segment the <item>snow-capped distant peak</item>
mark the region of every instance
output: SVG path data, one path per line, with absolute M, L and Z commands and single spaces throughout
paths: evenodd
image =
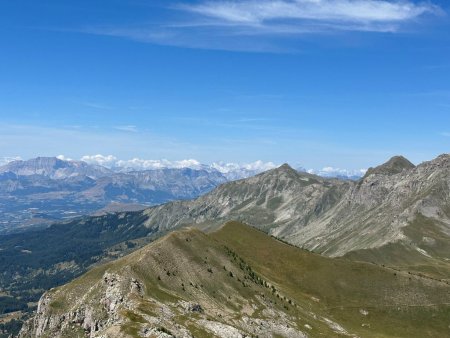
M 110 168 L 114 166 L 114 165 L 118 160 L 115 156 L 111 155 L 103 156 L 105 155 L 98 154 L 96 155 L 86 155 L 81 158 L 81 161 L 85 162 L 89 164 L 95 164 L 103 166 Z
M 199 170 L 206 168 L 198 161 L 193 159 L 189 159 L 177 161 L 170 161 L 165 159 L 159 160 L 148 160 L 135 158 L 130 160 L 120 160 L 115 163 L 115 168 L 119 169 L 130 170 L 144 170 L 167 169 L 165 168 L 174 169 L 178 169 L 187 168 Z
M 158 160 L 135 158 L 127 160 L 122 160 L 112 155 L 105 156 L 100 154 L 95 155 L 87 155 L 82 157 L 81 160 L 90 164 L 97 164 L 119 171 L 147 170 L 151 170 L 171 168 L 182 169 L 180 168 L 203 169 L 206 167 L 198 161 L 193 159 L 189 159 L 177 161 L 172 161 L 165 159 Z
M 241 164 L 233 163 L 215 162 L 211 164 L 212 168 L 222 173 L 226 178 L 231 180 L 236 179 L 246 178 L 268 170 L 275 168 L 279 166 L 271 162 L 264 162 L 259 160 L 254 162 Z
M 218 171 L 229 180 L 245 178 L 277 167 L 277 165 L 272 162 L 254 161 L 256 162 L 238 164 L 238 163 L 215 162 L 209 165 L 203 164 L 197 160 L 193 159 L 187 159 L 175 161 L 164 159 L 158 160 L 135 158 L 127 160 L 121 160 L 111 154 L 106 156 L 99 154 L 95 155 L 87 155 L 82 157 L 81 160 L 91 164 L 96 164 L 108 167 L 116 171 L 125 172 L 129 171 L 167 169 L 179 169 L 188 168 L 196 170 Z
M 358 179 L 362 177 L 366 173 L 367 169 L 350 170 L 346 169 L 336 168 L 329 166 L 318 170 L 312 169 L 306 170 L 308 173 L 313 174 L 324 177 L 334 178 L 353 179 Z
M 51 173 L 54 176 L 63 177 L 69 175 L 73 175 L 81 173 L 91 176 L 100 176 L 106 174 L 109 169 L 115 172 L 124 172 L 165 169 L 182 169 L 187 168 L 195 170 L 205 170 L 211 172 L 219 172 L 228 180 L 235 180 L 249 177 L 280 166 L 273 162 L 266 162 L 259 160 L 253 162 L 243 163 L 225 162 L 221 161 L 210 164 L 203 164 L 197 160 L 193 159 L 174 160 L 162 159 L 158 160 L 137 158 L 138 157 L 127 160 L 118 159 L 115 155 L 98 155 L 86 155 L 80 158 L 81 161 L 74 160 L 64 155 L 60 155 L 53 158 L 68 163 L 71 169 L 59 170 Z M 366 169 L 350 170 L 328 166 L 321 169 L 311 169 L 307 170 L 302 167 L 297 167 L 298 171 L 306 172 L 329 178 L 334 177 L 346 179 L 358 179 L 365 175 Z M 16 161 L 21 162 L 20 166 L 33 164 L 33 160 L 25 161 L 20 161 L 20 157 L 14 158 L 6 158 L 0 159 L 0 166 Z M 40 173 L 41 169 L 36 171 L 34 163 L 33 170 L 29 168 L 20 170 L 21 174 Z M 37 158 L 40 159 L 38 167 L 41 167 L 43 158 Z M 82 166 L 87 164 L 93 166 L 89 169 Z

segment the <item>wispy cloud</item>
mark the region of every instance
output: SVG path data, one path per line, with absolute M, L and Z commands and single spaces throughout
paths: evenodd
M 123 125 L 119 126 L 116 126 L 113 128 L 119 131 L 135 133 L 139 132 L 137 126 L 133 125 Z
M 352 0 L 244 0 L 242 1 L 209 1 L 192 5 L 180 5 L 179 8 L 196 13 L 202 16 L 218 19 L 220 23 L 236 24 L 253 27 L 256 29 L 273 27 L 277 32 L 279 27 L 313 27 L 315 23 L 319 23 L 323 28 L 323 24 L 329 24 L 336 28 L 355 30 L 366 30 L 383 31 L 396 29 L 396 24 L 414 19 L 426 13 L 431 13 L 435 14 L 440 12 L 440 8 L 430 3 L 417 4 L 411 1 Z M 286 26 L 285 20 L 293 20 L 290 25 Z
M 446 137 L 450 137 L 450 132 L 441 132 L 440 135 Z
M 309 34 L 324 34 L 349 31 L 370 32 L 398 32 L 406 24 L 412 22 L 425 15 L 438 15 L 445 12 L 431 1 L 419 3 L 411 0 L 246 0 L 226 0 L 212 1 L 204 0 L 189 4 L 185 3 L 166 7 L 170 11 L 177 11 L 182 17 L 176 21 L 154 22 L 141 25 L 137 23 L 127 27 L 90 27 L 83 29 L 85 33 L 122 37 L 144 42 L 193 48 L 251 51 L 287 52 L 294 51 L 286 44 L 282 44 L 277 39 L 284 38 L 288 39 Z
M 102 110 L 109 110 L 114 109 L 111 107 L 110 106 L 95 102 L 81 102 L 82 105 L 87 107 Z

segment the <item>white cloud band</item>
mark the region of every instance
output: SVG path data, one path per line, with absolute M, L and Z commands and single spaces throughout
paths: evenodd
M 288 19 L 356 22 L 386 22 L 410 20 L 426 13 L 435 13 L 439 11 L 438 7 L 429 3 L 423 3 L 419 4 L 409 1 L 358 0 L 279 0 L 275 1 L 269 0 L 245 0 L 243 1 L 210 1 L 194 5 L 183 6 L 182 8 L 205 16 L 218 18 L 226 21 L 247 24 L 258 24 L 272 20 Z
M 412 20 L 427 13 L 437 14 L 443 11 L 439 7 L 430 3 L 416 3 L 411 1 L 397 0 L 390 1 L 384 0 L 249 0 L 233 1 L 228 0 L 224 1 L 207 1 L 192 5 L 181 5 L 180 8 L 210 19 L 209 24 L 213 26 L 234 25 L 250 28 L 247 33 L 295 33 L 321 31 L 332 29 L 369 31 L 395 31 L 400 23 Z

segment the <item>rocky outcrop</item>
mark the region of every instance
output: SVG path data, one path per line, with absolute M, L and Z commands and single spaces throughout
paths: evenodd
M 123 321 L 121 312 L 129 308 L 133 308 L 133 299 L 136 297 L 141 298 L 143 295 L 143 286 L 138 280 L 114 273 L 105 272 L 101 280 L 91 287 L 86 293 L 82 293 L 71 298 L 65 298 L 66 295 L 61 295 L 61 290 L 52 290 L 43 295 L 40 299 L 35 317 L 27 322 L 26 322 L 18 337 L 46 337 L 51 333 L 53 337 L 64 337 L 72 333 L 80 331 L 87 337 L 99 337 L 102 333 L 106 329 L 119 324 Z M 59 299 L 64 299 L 65 302 L 72 299 L 73 303 L 67 304 L 58 304 Z

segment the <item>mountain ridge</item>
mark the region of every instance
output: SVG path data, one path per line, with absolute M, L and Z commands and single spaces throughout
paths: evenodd
M 409 160 L 402 156 L 397 155 L 391 158 L 383 164 L 374 168 L 369 168 L 365 174 L 364 178 L 370 175 L 377 174 L 396 174 L 400 173 L 405 170 L 409 170 L 415 168 L 415 165 L 409 161 Z
M 82 333 L 94 337 L 142 337 L 146 336 L 169 337 L 244 337 L 250 335 L 264 337 L 276 335 L 283 337 L 355 336 L 374 337 L 386 336 L 411 337 L 435 336 L 445 334 L 449 330 L 443 323 L 450 299 L 449 284 L 390 270 L 370 264 L 323 257 L 280 242 L 255 229 L 236 222 L 228 222 L 213 233 L 206 234 L 194 228 L 186 228 L 174 232 L 116 261 L 98 267 L 70 283 L 48 292 L 41 298 L 36 316 L 24 326 L 19 337 L 74 336 Z
M 133 213 L 125 212 L 96 217 L 87 217 L 62 224 L 56 224 L 47 229 L 19 235 L 0 236 L 0 265 L 4 272 L 0 281 L 0 287 L 21 299 L 26 299 L 37 276 L 41 276 L 49 286 L 57 285 L 62 275 L 67 281 L 101 261 L 117 258 L 123 253 L 133 250 L 166 233 L 188 226 L 212 232 L 229 219 L 244 222 L 286 242 L 326 256 L 383 264 L 396 271 L 406 271 L 415 276 L 422 276 L 450 283 L 450 155 L 444 154 L 431 161 L 425 162 L 409 170 L 403 170 L 396 174 L 372 174 L 357 182 L 330 179 L 295 171 L 286 166 L 243 180 L 225 183 L 195 200 L 170 202 Z M 43 268 L 36 265 L 36 257 L 31 253 L 42 253 Z M 70 234 L 73 247 L 63 246 L 68 237 L 63 234 Z M 6 257 L 14 258 L 14 265 L 4 263 Z M 56 249 L 53 243 L 62 243 Z M 15 271 L 21 271 L 18 280 Z
M 88 214 L 97 214 L 101 211 L 114 210 L 114 205 L 121 205 L 120 211 L 135 210 L 137 205 L 142 207 L 162 204 L 174 200 L 186 200 L 195 198 L 230 180 L 242 179 L 259 173 L 258 169 L 243 167 L 240 175 L 235 167 L 217 169 L 213 166 L 208 166 L 197 164 L 192 168 L 188 167 L 172 168 L 163 168 L 148 170 L 124 170 L 116 171 L 101 166 L 80 161 L 66 160 L 54 157 L 39 157 L 28 161 L 17 160 L 0 167 L 0 233 L 23 231 L 35 227 L 43 227 L 54 222 L 77 217 Z M 229 170 L 223 173 L 219 170 Z M 258 167 L 265 167 L 261 163 Z
M 86 176 L 96 178 L 104 176 L 112 173 L 112 171 L 102 166 L 93 164 L 88 164 L 82 161 L 70 161 L 62 160 L 56 157 L 39 157 L 24 161 L 20 160 L 16 160 L 8 163 L 0 167 L 0 173 L 11 172 L 19 176 L 41 175 L 49 177 L 53 179 L 63 179 L 72 176 Z

